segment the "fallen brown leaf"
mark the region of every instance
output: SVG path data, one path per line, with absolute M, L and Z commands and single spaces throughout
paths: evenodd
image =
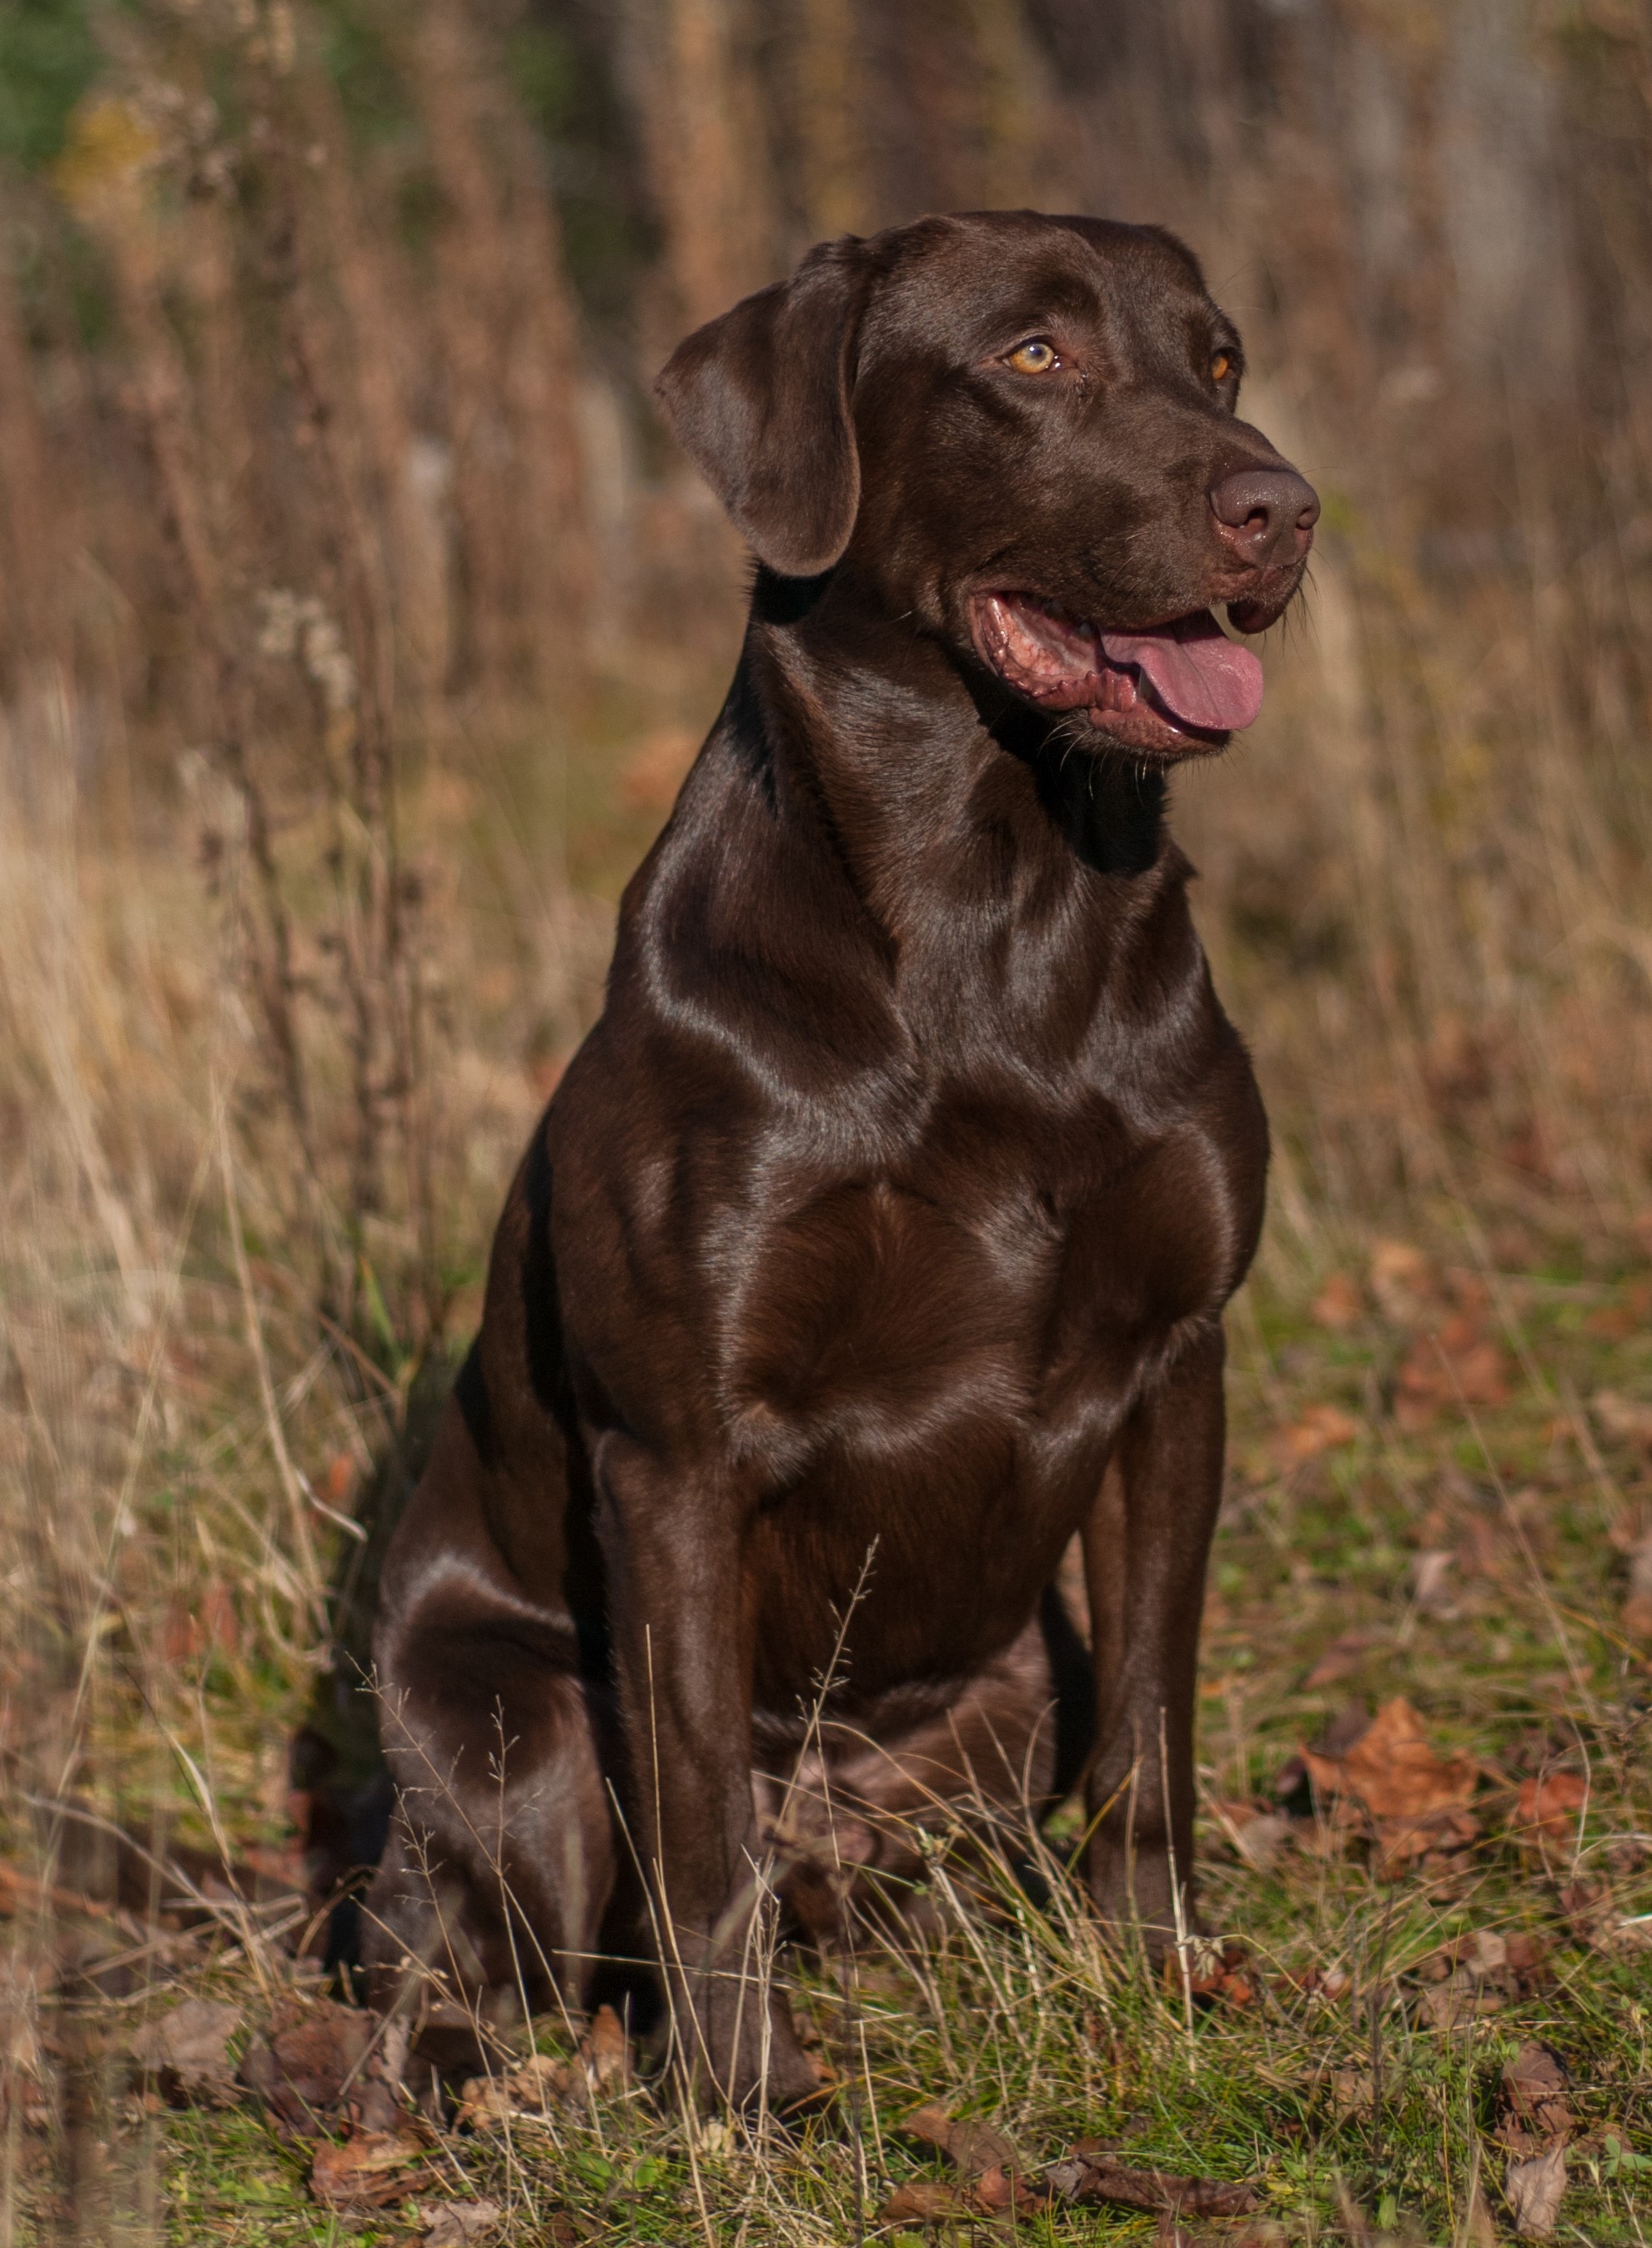
M 164 2096 L 176 2102 L 222 2107 L 232 2106 L 242 2095 L 228 2044 L 242 2022 L 241 2008 L 201 1999 L 187 1999 L 162 2018 L 136 2031 L 130 2042 L 130 2055 L 143 2074 L 154 2077 Z
M 1546 1947 L 1541 1936 L 1528 1931 L 1519 1931 L 1506 1938 L 1506 1962 L 1509 1971 L 1521 1994 L 1526 1995 L 1539 1990 L 1553 1979 L 1546 1963 Z
M 1193 1947 L 1195 1953 L 1186 1970 L 1186 1990 L 1191 1998 L 1214 2000 L 1242 2010 L 1254 2002 L 1255 1988 L 1253 1978 L 1245 1971 L 1246 1956 L 1243 1946 L 1234 1941 L 1219 1947 L 1213 1944 Z M 1183 1970 L 1178 1955 L 1172 1951 L 1164 1963 L 1166 1984 L 1174 1991 L 1181 1989 Z
M 1530 1931 L 1515 1931 L 1506 1935 L 1494 1929 L 1479 1929 L 1452 1939 L 1418 1961 L 1416 1970 L 1423 1981 L 1438 1984 L 1451 1980 L 1464 1987 L 1477 1984 L 1508 1995 L 1530 1995 L 1549 1979 L 1543 1941 Z
M 1294 1837 L 1293 1823 L 1287 1818 L 1274 1813 L 1254 1813 L 1232 1826 L 1233 1842 L 1246 1861 L 1260 1873 L 1271 1871 L 1283 1853 L 1291 1846 Z
M 1294 1995 L 1334 2005 L 1347 1995 L 1351 1986 L 1350 1977 L 1341 1970 L 1321 1970 L 1314 1966 L 1303 1970 L 1287 1970 L 1278 1977 L 1274 1988 L 1283 1995 Z
M 1122 2165 L 1109 2151 L 1085 2148 L 1081 2142 L 1065 2159 L 1047 2167 L 1042 2175 L 1052 2193 L 1062 2201 L 1102 2203 L 1183 2217 L 1235 2217 L 1252 2214 L 1259 2205 L 1256 2190 L 1244 2183 L 1198 2178 Z
M 1045 2197 L 1030 2192 L 1019 2172 L 996 2163 L 983 2173 L 969 2190 L 973 2203 L 983 2213 L 996 2214 Z
M 1381 1878 L 1398 1878 L 1409 1865 L 1419 1859 L 1461 1848 L 1478 1837 L 1478 1824 L 1470 1813 L 1459 1808 L 1448 1808 L 1417 1818 L 1376 1820 L 1373 1828 L 1374 1867 Z
M 1501 2011 L 1505 2002 L 1501 1996 L 1481 1986 L 1465 1973 L 1456 1973 L 1445 1984 L 1436 1985 L 1422 1993 L 1422 2011 L 1433 2028 L 1446 2032 L 1464 2024 Z
M 1385 1704 L 1355 1745 L 1345 1754 L 1331 1756 L 1305 1749 L 1301 1753 L 1316 1787 L 1328 1795 L 1347 1794 L 1355 1798 L 1378 1820 L 1413 1820 L 1465 1806 L 1472 1792 L 1478 1769 L 1473 1758 L 1464 1755 L 1440 1758 L 1430 1745 L 1418 1712 L 1402 1696 Z
M 536 2053 L 501 2077 L 476 2077 L 465 2080 L 461 2088 L 457 2121 L 474 2129 L 502 2128 L 515 2120 L 542 2120 L 552 2104 L 563 2101 L 579 2080 L 568 2063 Z
M 991 2124 L 977 2119 L 955 2120 L 938 2103 L 925 2103 L 905 2117 L 900 2127 L 903 2134 L 938 2149 L 968 2178 L 977 2178 L 997 2166 L 1015 2173 L 1027 2168 L 1012 2141 Z
M 1363 2069 L 1343 2068 L 1332 2071 L 1329 2080 L 1333 2109 L 1340 2118 L 1358 2118 L 1371 2114 L 1375 2107 L 1375 2080 L 1370 2073 Z
M 1357 1325 L 1364 1315 L 1364 1299 L 1357 1283 L 1345 1272 L 1335 1271 L 1329 1276 L 1310 1307 L 1310 1317 L 1319 1325 L 1335 1333 L 1345 1333 Z
M 1441 1412 L 1459 1410 L 1465 1406 L 1498 1407 L 1508 1402 L 1508 1360 L 1498 1344 L 1484 1335 L 1472 1313 L 1459 1312 L 1416 1340 L 1402 1365 L 1396 1382 L 1395 1415 L 1400 1428 L 1410 1434 L 1430 1428 Z
M 321 2129 L 361 2067 L 377 2024 L 372 2015 L 324 1999 L 280 2023 L 270 2038 L 250 2046 L 238 2071 L 241 2082 L 260 2095 L 282 2123 L 300 2133 L 312 2136 Z
M 505 2213 L 500 2203 L 486 2198 L 469 2202 L 423 2203 L 418 2205 L 416 2213 L 423 2229 L 423 2248 L 466 2248 L 466 2244 L 484 2239 L 502 2224 Z
M 1371 1711 L 1364 1699 L 1355 1697 L 1342 1704 L 1328 1721 L 1320 1737 L 1314 1744 L 1314 1753 L 1326 1757 L 1343 1758 L 1348 1755 L 1370 1730 L 1373 1721 Z
M 1616 1441 L 1652 1450 L 1652 1406 L 1626 1397 L 1607 1388 L 1594 1392 L 1590 1403 L 1594 1416 L 1604 1434 Z
M 170 1603 L 162 1620 L 160 1635 L 162 1656 L 169 1665 L 180 1666 L 214 1648 L 233 1656 L 239 1646 L 239 1623 L 230 1594 L 222 1584 L 209 1583 L 186 1601 L 180 1596 Z
M 1385 1319 L 1396 1326 L 1411 1324 L 1439 1299 L 1438 1280 L 1426 1255 L 1412 1244 L 1395 1239 L 1374 1240 L 1370 1251 L 1369 1277 L 1371 1290 Z
M 1589 1787 L 1582 1778 L 1567 1772 L 1549 1772 L 1523 1781 L 1518 1793 L 1514 1828 L 1522 1839 L 1540 1839 L 1569 1847 L 1576 1839 L 1580 1817 L 1589 1799 Z
M 1413 1600 L 1419 1614 L 1449 1619 L 1457 1613 L 1452 1590 L 1447 1580 L 1456 1565 L 1457 1556 L 1452 1550 L 1430 1549 L 1417 1553 L 1412 1564 Z
M 1477 2178 L 1471 2188 L 1464 2222 L 1464 2248 L 1497 2248 L 1498 2234 L 1496 2226 L 1481 2186 Z
M 1300 1463 L 1329 1450 L 1353 1443 L 1359 1435 L 1359 1424 L 1350 1415 L 1332 1404 L 1319 1404 L 1307 1407 L 1295 1422 L 1277 1430 L 1275 1441 L 1280 1453 L 1287 1464 Z
M 1558 1891 L 1558 1900 L 1573 1937 L 1593 1949 L 1608 1953 L 1620 1949 L 1619 1937 L 1624 1922 L 1609 1884 L 1602 1881 L 1586 1877 L 1564 1884 Z
M 312 2197 L 324 2205 L 339 2211 L 384 2207 L 432 2183 L 422 2142 L 410 2131 L 388 2134 L 361 2131 L 345 2142 L 323 2141 L 316 2149 L 310 2181 Z
M 535 2052 L 508 2075 L 507 2082 L 510 2095 L 524 2108 L 542 2108 L 550 2101 L 564 2097 L 573 2085 L 573 2073 L 567 2062 Z
M 1564 2140 L 1574 2129 L 1574 2120 L 1567 2098 L 1568 2081 L 1563 2064 L 1550 2047 L 1533 2040 L 1520 2046 L 1515 2059 L 1505 2066 L 1500 2083 L 1505 2116 L 1500 2135 L 1519 2152 L 1530 2151 L 1530 2134 L 1545 2140 Z
M 1558 2142 L 1531 2159 L 1510 2161 L 1505 2175 L 1505 2191 L 1517 2234 L 1524 2238 L 1546 2238 L 1554 2231 L 1567 2182 L 1565 2149 Z
M 980 2213 L 955 2188 L 938 2183 L 918 2181 L 898 2187 L 877 2211 L 878 2222 L 887 2224 L 905 2222 L 929 2224 L 966 2218 Z

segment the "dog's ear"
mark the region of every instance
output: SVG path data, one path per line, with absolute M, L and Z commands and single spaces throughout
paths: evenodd
M 751 295 L 684 339 L 658 379 L 656 392 L 673 431 L 759 559 L 782 576 L 808 577 L 827 570 L 841 557 L 852 534 L 859 500 L 860 474 L 850 397 L 856 333 L 869 275 L 863 242 L 850 235 L 813 250 L 792 278 Z

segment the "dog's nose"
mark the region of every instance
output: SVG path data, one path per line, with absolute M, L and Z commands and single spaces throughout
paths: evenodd
M 1247 469 L 1225 476 L 1211 490 L 1209 498 L 1221 537 L 1248 562 L 1261 567 L 1294 561 L 1307 552 L 1321 506 L 1314 489 L 1294 469 L 1281 467 Z

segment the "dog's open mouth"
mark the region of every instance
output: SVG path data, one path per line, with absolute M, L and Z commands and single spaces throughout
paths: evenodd
M 970 604 L 971 629 L 977 652 L 1008 686 L 1048 710 L 1085 712 L 1091 724 L 1121 744 L 1143 750 L 1182 753 L 1216 749 L 1257 717 L 1263 696 L 1263 668 L 1254 653 L 1226 639 L 1210 611 L 1198 612 L 1144 632 L 1107 630 L 1024 593 L 997 592 L 975 595 Z

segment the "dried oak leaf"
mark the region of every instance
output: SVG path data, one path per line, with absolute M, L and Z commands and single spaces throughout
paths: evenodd
M 228 2044 L 243 2020 L 241 2008 L 201 1999 L 187 1999 L 163 2017 L 136 2031 L 130 2042 L 131 2057 L 143 2074 L 155 2078 L 164 2096 L 175 2103 L 229 2107 L 241 2096 Z
M 402 2199 L 434 2181 L 425 2160 L 425 2146 L 411 2130 L 393 2133 L 358 2132 L 345 2142 L 324 2141 L 317 2145 L 311 2165 L 311 2189 L 314 2200 L 335 2210 L 358 2210 L 380 2207 Z
M 1554 2231 L 1567 2182 L 1565 2148 L 1558 2142 L 1530 2159 L 1511 2161 L 1505 2172 L 1505 2192 L 1518 2236 L 1526 2238 L 1547 2238 Z
M 1376 1820 L 1414 1820 L 1467 1806 L 1478 1772 L 1476 1760 L 1468 1755 L 1440 1757 L 1430 1744 L 1419 1714 L 1403 1696 L 1385 1703 L 1357 1742 L 1343 1755 L 1328 1755 L 1308 1750 L 1300 1751 L 1310 1775 L 1322 1793 L 1353 1795 Z
M 243 2056 L 238 2073 L 242 2083 L 260 2095 L 283 2126 L 306 2135 L 316 2135 L 359 2073 L 377 2025 L 372 2015 L 331 2001 L 322 2001 L 279 2022 L 270 2039 L 256 2042 Z
M 1577 1774 L 1555 1772 L 1525 1780 L 1519 1788 L 1514 1824 L 1516 1833 L 1523 1839 L 1539 1839 L 1568 1846 L 1576 1840 L 1579 1817 L 1589 1800 L 1589 1785 Z
M 1024 2171 L 1027 2167 L 1011 2139 L 991 2124 L 978 2119 L 953 2119 L 939 2103 L 925 2103 L 905 2118 L 900 2128 L 905 2135 L 938 2149 L 966 2178 L 974 2179 L 998 2167 L 1013 2173 Z

